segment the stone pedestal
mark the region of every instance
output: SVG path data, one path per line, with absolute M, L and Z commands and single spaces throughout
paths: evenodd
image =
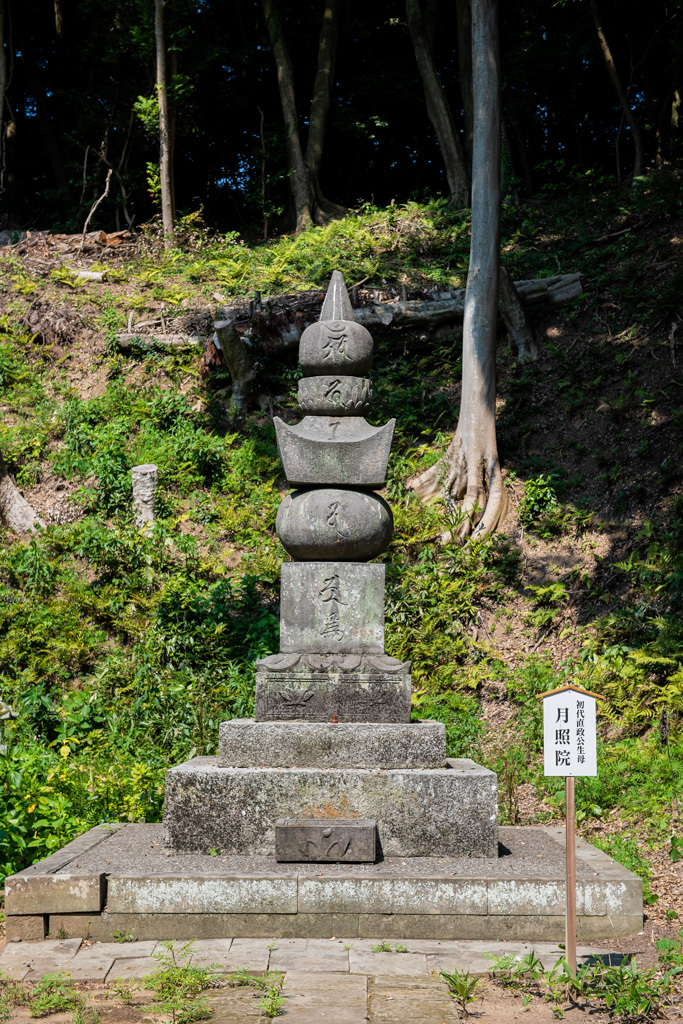
M 446 745 L 445 726 L 439 722 L 427 721 L 405 724 L 353 723 L 312 723 L 299 721 L 271 722 L 237 719 L 221 723 L 219 734 L 218 766 L 222 767 L 317 768 L 323 769 L 358 768 L 388 769 L 443 768 L 446 763 Z
M 222 768 L 215 757 L 198 757 L 167 772 L 164 820 L 166 845 L 179 852 L 208 853 L 212 848 L 224 855 L 242 854 L 269 855 L 275 851 L 275 823 L 282 818 L 323 819 L 376 819 L 379 846 L 384 857 L 498 857 L 496 774 L 466 759 L 448 760 L 443 768 L 404 769 L 324 768 Z

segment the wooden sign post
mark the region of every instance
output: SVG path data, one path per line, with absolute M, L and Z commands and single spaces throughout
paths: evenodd
M 604 699 L 599 695 L 570 684 L 536 696 L 543 701 L 544 729 L 544 776 L 565 776 L 566 816 L 566 913 L 565 958 L 572 973 L 576 975 L 576 872 L 575 849 L 575 801 L 574 778 L 578 776 L 597 776 L 596 699 Z

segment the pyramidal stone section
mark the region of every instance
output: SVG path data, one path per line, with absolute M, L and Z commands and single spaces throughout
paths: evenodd
M 394 528 L 390 506 L 375 490 L 384 486 L 395 420 L 377 428 L 368 424 L 363 415 L 370 407 L 373 386 L 365 375 L 372 367 L 373 341 L 368 329 L 357 323 L 341 273 L 334 271 L 318 322 L 305 329 L 300 340 L 299 360 L 304 376 L 299 385 L 299 403 L 306 415 L 296 426 L 274 418 L 278 445 L 287 481 L 295 490 L 283 500 L 275 524 L 282 544 L 294 561 L 282 565 L 281 612 L 281 653 L 257 662 L 256 695 L 256 720 L 266 721 L 298 719 L 314 722 L 410 722 L 410 665 L 384 654 L 384 565 L 367 563 L 388 548 Z
M 300 852 L 303 861 L 363 863 L 370 857 L 497 857 L 497 775 L 467 759 L 447 759 L 445 726 L 438 722 L 411 722 L 411 664 L 386 655 L 384 644 L 385 569 L 374 560 L 390 544 L 393 528 L 391 508 L 377 490 L 385 484 L 394 420 L 376 429 L 364 420 L 371 401 L 372 336 L 355 319 L 341 273 L 333 273 L 319 320 L 301 335 L 299 359 L 304 375 L 298 390 L 304 418 L 294 426 L 275 418 L 279 452 L 291 492 L 282 502 L 275 522 L 281 543 L 293 560 L 282 564 L 280 652 L 257 662 L 255 719 L 226 721 L 220 727 L 218 757 L 198 757 L 167 772 L 164 820 L 166 845 L 181 852 L 267 855 L 288 863 Z

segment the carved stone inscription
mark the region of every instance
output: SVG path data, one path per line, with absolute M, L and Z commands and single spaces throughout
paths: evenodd
M 379 673 L 354 673 L 335 675 L 328 671 L 313 671 L 275 673 L 256 671 L 256 687 L 255 716 L 257 721 L 292 721 L 329 722 L 334 715 L 341 722 L 409 722 L 411 715 L 411 680 L 407 663 L 405 671 L 391 675 Z
M 282 565 L 280 650 L 284 653 L 315 653 L 382 654 L 384 650 L 384 581 L 385 569 L 383 565 L 352 562 L 288 562 Z M 332 499 L 326 510 L 326 530 L 342 530 L 344 525 Z
M 370 380 L 366 378 L 345 376 L 323 375 L 317 377 L 301 378 L 298 387 L 298 398 L 301 409 L 308 414 L 350 416 L 363 416 L 369 411 L 372 397 L 372 388 Z
M 275 843 L 276 861 L 283 862 L 356 863 L 374 862 L 376 858 L 376 821 L 366 819 L 290 819 L 278 820 L 275 825 Z

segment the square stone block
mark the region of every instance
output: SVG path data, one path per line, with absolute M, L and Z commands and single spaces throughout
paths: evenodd
M 218 760 L 220 767 L 293 767 L 340 768 L 440 768 L 446 764 L 446 738 L 444 723 L 434 721 L 403 723 L 343 723 L 287 721 L 279 722 L 257 722 L 251 719 L 234 719 L 220 724 Z
M 104 903 L 106 888 L 106 874 L 102 872 L 95 874 L 82 874 L 60 873 L 41 875 L 35 873 L 27 874 L 23 873 L 7 877 L 5 884 L 5 903 L 8 914 L 23 914 L 32 915 L 77 912 L 100 912 Z
M 283 819 L 275 824 L 275 853 L 278 862 L 353 863 L 374 862 L 376 858 L 376 821 L 370 820 Z
M 329 819 L 350 818 L 375 818 L 383 856 L 433 856 L 497 857 L 497 775 L 467 759 L 447 761 L 449 768 L 435 769 L 374 770 L 370 769 L 254 768 L 246 769 L 220 768 L 216 758 L 200 757 L 167 771 L 164 821 L 166 846 L 181 852 L 208 853 L 212 847 L 224 854 L 273 855 L 275 848 L 275 821 L 285 817 Z
M 385 569 L 384 565 L 349 562 L 293 562 L 283 564 L 281 571 L 281 623 L 280 648 L 283 653 L 306 652 L 318 653 L 379 654 L 384 653 L 384 597 Z

